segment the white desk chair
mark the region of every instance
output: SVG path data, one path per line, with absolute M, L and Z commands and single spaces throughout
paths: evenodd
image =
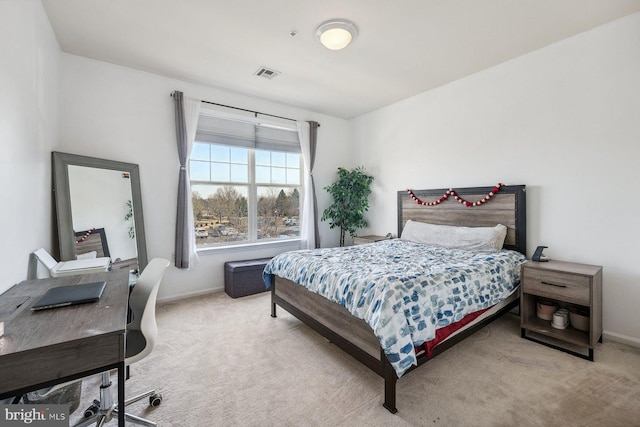
M 126 350 L 125 365 L 128 366 L 146 357 L 154 348 L 158 334 L 155 311 L 158 289 L 166 270 L 170 263 L 167 259 L 153 258 L 144 269 L 130 295 L 129 304 L 133 317 L 132 322 L 127 325 L 126 338 Z M 95 423 L 100 426 L 109 421 L 119 410 L 111 397 L 110 388 L 111 384 L 109 371 L 102 374 L 102 383 L 100 389 L 100 400 L 94 400 L 94 404 L 85 411 L 85 419 L 76 424 L 76 427 L 89 425 Z M 125 406 L 148 397 L 151 406 L 158 406 L 163 399 L 154 389 L 125 400 Z M 124 418 L 133 423 L 150 426 L 157 426 L 154 422 L 126 413 Z
M 46 267 L 49 272 L 51 277 L 58 277 L 82 274 L 97 273 L 107 271 L 110 264 L 110 257 L 105 257 L 82 259 L 60 262 L 56 261 L 44 248 L 40 248 L 33 253 L 36 258 Z

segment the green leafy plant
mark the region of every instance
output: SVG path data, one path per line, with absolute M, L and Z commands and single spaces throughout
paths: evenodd
M 328 221 L 331 229 L 338 227 L 340 228 L 340 246 L 344 246 L 347 231 L 352 238 L 356 235 L 356 230 L 368 226 L 363 214 L 369 209 L 368 197 L 371 192 L 370 185 L 373 181 L 373 177 L 366 174 L 364 168 L 360 166 L 354 169 L 350 170 L 338 167 L 338 180 L 324 189 L 333 197 L 333 204 L 324 210 L 321 220 Z
M 126 204 L 127 206 L 127 213 L 125 216 L 125 221 L 129 221 L 133 219 L 133 204 L 132 200 L 127 200 Z M 131 225 L 128 230 L 129 236 L 132 239 L 136 238 L 135 237 L 135 229 L 133 225 Z

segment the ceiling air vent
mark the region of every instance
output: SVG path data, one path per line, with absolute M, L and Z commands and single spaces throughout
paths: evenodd
M 261 67 L 254 73 L 256 76 L 263 77 L 268 79 L 272 79 L 281 73 L 279 72 L 265 67 Z

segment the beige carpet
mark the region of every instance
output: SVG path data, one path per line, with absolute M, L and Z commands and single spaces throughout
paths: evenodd
M 276 319 L 270 317 L 269 293 L 236 299 L 219 293 L 157 307 L 160 341 L 151 356 L 132 366 L 132 377 L 127 382 L 127 394 L 133 394 L 155 385 L 165 398 L 160 407 L 150 408 L 143 401 L 131 406 L 128 411 L 155 420 L 161 426 L 514 426 L 640 426 L 640 350 L 609 342 L 596 346 L 594 362 L 590 362 L 521 338 L 518 317 L 509 313 L 474 335 L 398 381 L 397 414 L 391 414 L 382 407 L 383 380 L 280 308 Z M 81 408 L 73 414 L 76 419 L 97 394 L 97 378 L 85 380 Z M 118 425 L 114 419 L 108 425 Z

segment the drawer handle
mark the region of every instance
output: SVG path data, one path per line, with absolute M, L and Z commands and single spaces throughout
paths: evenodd
M 566 285 L 558 284 L 546 282 L 542 281 L 541 283 L 545 285 L 553 286 L 561 288 L 565 288 L 568 286 Z

